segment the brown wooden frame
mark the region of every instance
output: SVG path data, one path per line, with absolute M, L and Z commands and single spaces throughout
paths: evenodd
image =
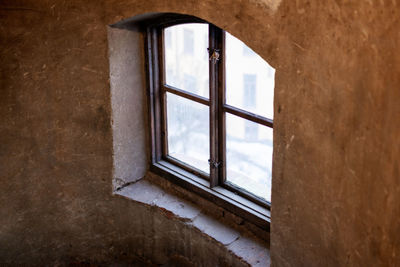
M 214 187 L 223 188 L 235 194 L 227 198 L 236 199 L 240 202 L 241 197 L 249 200 L 259 206 L 267 209 L 269 214 L 270 203 L 237 186 L 226 181 L 226 153 L 226 141 L 225 114 L 229 113 L 262 125 L 272 128 L 274 124 L 272 120 L 226 104 L 225 99 L 225 32 L 213 25 L 196 18 L 185 16 L 184 18 L 174 19 L 170 17 L 163 20 L 159 20 L 147 26 L 146 33 L 146 51 L 149 87 L 148 93 L 151 134 L 151 154 L 152 170 L 165 176 L 169 179 L 198 193 L 200 188 L 205 184 L 195 177 L 208 181 L 210 190 L 215 193 Z M 210 61 L 209 70 L 210 90 L 208 99 L 169 85 L 165 84 L 164 43 L 164 28 L 178 24 L 195 23 L 207 23 L 209 27 L 209 48 L 210 54 L 216 50 L 221 51 L 219 61 L 215 64 Z M 209 175 L 195 168 L 168 155 L 166 96 L 167 92 L 177 95 L 204 105 L 208 106 L 210 111 L 210 171 Z M 269 215 L 262 220 L 258 214 L 242 210 L 238 211 L 240 205 L 233 204 L 233 208 L 228 200 L 222 200 L 226 197 L 221 196 L 220 202 L 231 211 L 244 217 L 249 218 L 256 224 L 269 227 Z M 203 188 L 200 194 L 209 198 L 214 195 Z M 190 180 L 197 181 L 198 187 L 193 183 L 188 183 L 186 179 L 182 179 L 182 175 L 186 177 L 190 176 Z M 260 209 L 251 205 L 246 206 L 251 210 L 256 211 Z

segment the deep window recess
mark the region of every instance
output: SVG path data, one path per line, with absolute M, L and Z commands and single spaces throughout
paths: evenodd
M 269 211 L 271 203 L 271 179 L 273 140 L 273 99 L 275 70 L 265 61 L 242 42 L 228 33 L 212 25 L 197 19 L 172 20 L 152 25 L 147 28 L 147 51 L 150 91 L 150 111 L 152 142 L 152 169 L 167 175 L 169 179 L 187 187 L 246 218 L 257 218 L 269 224 Z

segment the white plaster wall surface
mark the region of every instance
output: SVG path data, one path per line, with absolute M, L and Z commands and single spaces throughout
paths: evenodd
M 143 178 L 148 168 L 149 157 L 148 153 L 149 149 L 147 121 L 146 89 L 144 73 L 144 42 L 142 34 L 137 29 L 124 30 L 108 27 L 108 36 L 110 71 L 110 81 L 112 110 L 113 154 L 113 182 L 114 190 L 119 187 L 127 183 L 136 181 Z

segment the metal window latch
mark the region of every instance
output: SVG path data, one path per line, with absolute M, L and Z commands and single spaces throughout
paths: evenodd
M 214 168 L 218 168 L 221 164 L 223 162 L 219 162 L 211 161 L 211 159 L 208 159 L 208 163 Z
M 219 61 L 220 57 L 220 49 L 212 49 L 208 48 L 208 51 L 210 55 L 209 60 L 212 61 L 213 64 L 215 64 Z

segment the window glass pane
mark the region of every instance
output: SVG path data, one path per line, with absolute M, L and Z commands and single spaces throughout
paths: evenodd
M 225 55 L 226 61 L 226 103 L 253 113 L 272 119 L 273 117 L 273 105 L 274 83 L 275 70 L 264 60 L 241 41 L 226 32 L 226 50 Z
M 166 84 L 208 98 L 209 94 L 209 65 L 207 48 L 208 48 L 208 24 L 192 23 L 189 24 L 182 24 L 166 28 L 164 33 L 165 53 L 165 64 Z
M 226 113 L 226 157 L 227 181 L 248 191 L 259 197 L 263 198 L 268 201 L 271 201 L 271 178 L 273 142 L 273 129 L 230 114 Z
M 168 141 L 168 154 L 173 157 L 202 171 L 209 174 L 209 166 L 208 162 L 209 156 L 209 110 L 207 106 L 167 92 L 167 119 Z

